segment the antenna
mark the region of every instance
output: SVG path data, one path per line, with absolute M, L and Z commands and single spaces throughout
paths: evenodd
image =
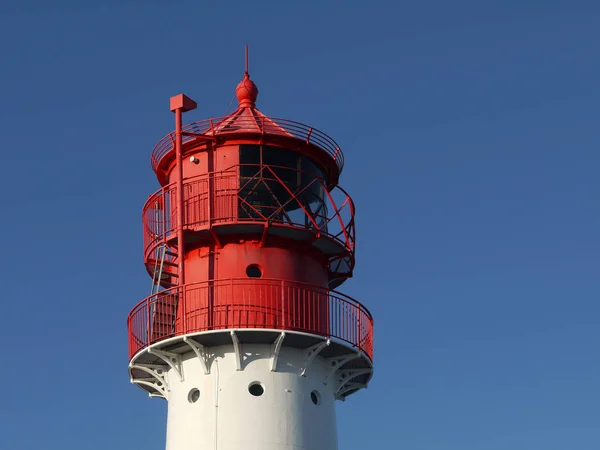
M 245 73 L 248 74 L 249 72 L 249 58 L 248 45 L 246 42 L 245 49 Z

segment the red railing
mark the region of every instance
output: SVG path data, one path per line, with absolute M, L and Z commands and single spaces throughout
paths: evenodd
M 142 349 L 155 342 L 175 336 L 212 330 L 229 329 L 271 329 L 300 331 L 340 340 L 363 352 L 372 360 L 373 354 L 373 319 L 368 310 L 355 300 L 341 293 L 302 283 L 270 279 L 228 279 L 195 283 L 164 290 L 143 300 L 134 307 L 128 317 L 129 351 L 130 358 Z
M 327 189 L 325 180 L 310 174 L 290 168 L 261 165 L 237 165 L 225 171 L 203 175 L 187 180 L 184 185 L 185 191 L 184 229 L 198 231 L 218 225 L 254 222 L 307 230 L 334 240 L 346 251 L 333 259 L 329 269 L 342 276 L 351 274 L 354 264 L 355 238 L 354 204 L 350 196 L 341 188 Z M 173 237 L 177 226 L 177 191 L 176 184 L 169 184 L 150 196 L 143 209 L 145 261 L 150 264 L 158 258 L 157 249 Z
M 324 151 L 332 157 L 341 173 L 344 162 L 344 156 L 338 144 L 329 136 L 315 128 L 290 120 L 252 115 L 254 116 L 239 116 L 235 118 L 235 127 L 225 126 L 220 127 L 221 122 L 229 118 L 225 117 L 209 119 L 188 124 L 183 126 L 182 130 L 184 134 L 181 141 L 185 144 L 201 135 L 208 137 L 219 136 L 223 137 L 229 135 L 241 133 L 248 134 L 256 133 L 260 135 L 265 134 L 280 135 L 294 138 L 315 146 Z M 173 150 L 175 139 L 175 133 L 171 132 L 160 140 L 154 147 L 151 158 L 152 169 L 156 169 L 163 157 Z

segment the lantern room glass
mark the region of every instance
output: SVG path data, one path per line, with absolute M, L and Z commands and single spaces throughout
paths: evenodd
M 322 231 L 326 231 L 327 213 L 323 180 L 324 170 L 308 157 L 297 152 L 277 147 L 256 145 L 240 145 L 240 197 L 239 218 L 265 218 L 272 221 L 300 225 L 309 228 L 317 228 Z

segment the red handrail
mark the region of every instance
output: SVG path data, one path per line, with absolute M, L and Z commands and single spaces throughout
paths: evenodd
M 343 169 L 344 157 L 339 145 L 330 137 L 316 128 L 297 122 L 285 119 L 257 116 L 248 117 L 240 116 L 235 119 L 236 129 L 225 127 L 219 128 L 220 123 L 230 117 L 225 117 L 208 119 L 184 125 L 182 129 L 184 134 L 182 138 L 183 144 L 204 135 L 208 138 L 215 136 L 224 136 L 239 133 L 238 128 L 245 134 L 255 133 L 259 135 L 263 133 L 276 135 L 280 134 L 300 140 L 307 144 L 312 144 L 329 154 L 336 164 L 340 173 Z M 163 158 L 173 150 L 175 133 L 171 132 L 162 138 L 154 147 L 151 158 L 151 163 L 153 170 L 157 168 Z
M 237 165 L 221 172 L 214 172 L 187 179 L 184 184 L 186 195 L 184 217 L 185 222 L 184 226 L 188 231 L 209 228 L 214 225 L 223 225 L 243 222 L 264 223 L 268 221 L 275 225 L 307 230 L 337 241 L 345 250 L 344 259 L 347 263 L 347 270 L 339 275 L 351 274 L 354 263 L 355 240 L 354 204 L 350 196 L 339 186 L 329 190 L 322 178 L 294 169 L 283 167 L 263 165 Z M 173 183 L 162 188 L 152 195 L 145 204 L 143 210 L 144 236 L 144 255 L 147 262 L 155 260 L 157 248 L 165 244 L 167 240 L 176 230 L 177 206 L 174 201 L 177 197 L 177 186 Z M 283 203 L 269 211 L 268 217 L 245 199 L 255 189 L 264 188 L 263 182 L 280 187 L 287 192 Z M 311 179 L 293 191 L 276 175 L 287 172 L 300 174 L 306 179 L 308 175 Z M 307 208 L 305 195 L 308 187 L 312 187 L 322 191 L 322 208 L 314 209 Z M 240 181 L 240 168 L 257 169 L 245 184 Z M 253 214 L 240 218 L 239 210 L 240 205 Z M 209 179 L 212 183 L 214 195 L 209 209 Z M 284 210 L 294 203 L 295 213 L 288 213 Z M 273 204 L 283 200 L 272 195 Z
M 363 352 L 372 360 L 373 356 L 373 318 L 365 307 L 350 297 L 338 292 L 300 282 L 272 279 L 257 279 L 238 278 L 198 282 L 165 290 L 144 299 L 133 308 L 128 317 L 129 351 L 130 358 L 153 343 L 182 334 L 224 329 L 271 329 L 300 331 L 340 340 Z M 183 292 L 185 303 L 179 304 Z

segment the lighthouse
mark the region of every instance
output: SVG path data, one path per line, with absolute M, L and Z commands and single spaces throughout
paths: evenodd
M 183 125 L 182 114 L 197 108 L 196 102 L 182 94 L 170 98 L 170 108 L 175 117 L 175 130 L 161 139 L 152 150 L 151 164 L 161 187 L 143 205 L 144 264 L 152 281 L 150 295 L 135 306 L 128 315 L 129 379 L 151 396 L 167 400 L 166 450 L 337 450 L 335 404 L 367 386 L 373 374 L 373 318 L 365 306 L 338 290 L 352 275 L 355 264 L 355 208 L 351 197 L 338 185 L 344 162 L 342 149 L 331 137 L 311 126 L 262 114 L 256 107 L 258 88 L 251 79 L 247 68 L 235 91 L 239 107 L 229 115 Z

